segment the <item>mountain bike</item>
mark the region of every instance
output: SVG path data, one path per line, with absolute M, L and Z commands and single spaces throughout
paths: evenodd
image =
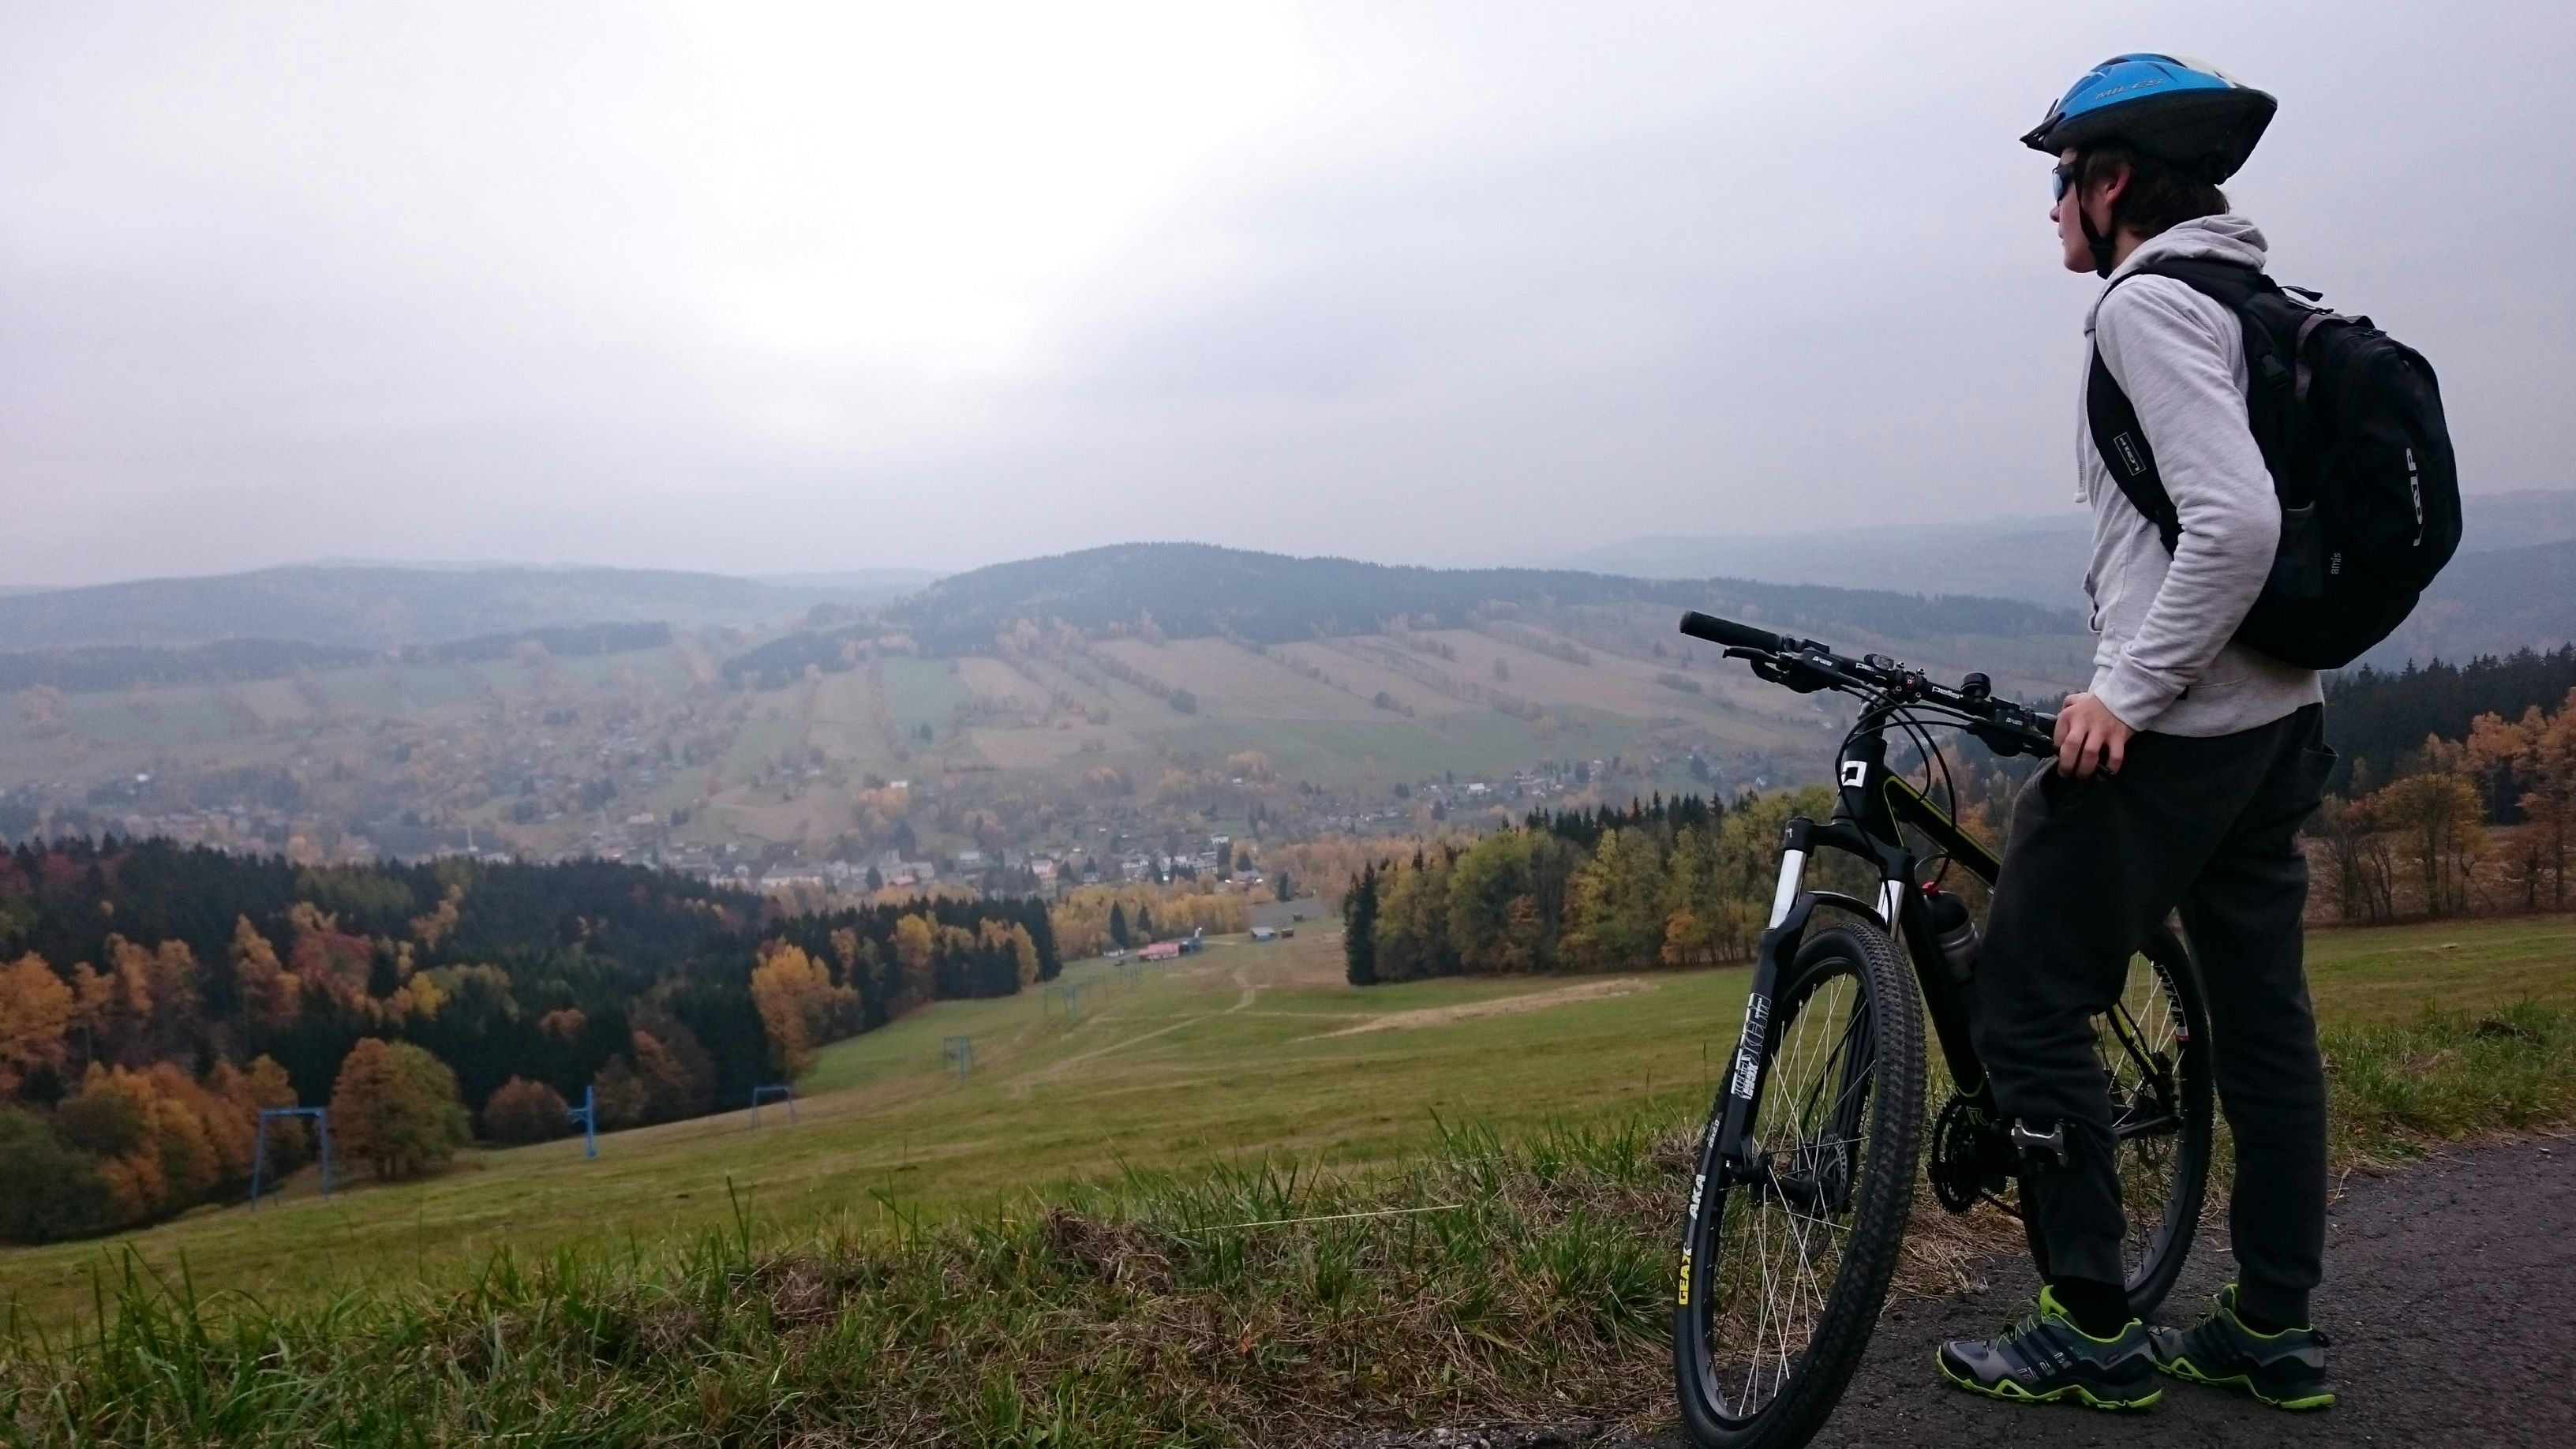
M 2051 756 L 2053 717 L 1998 696 L 1982 673 L 1949 688 L 1883 654 L 1847 659 L 1819 643 L 1691 612 L 1680 629 L 1748 662 L 1756 676 L 1799 692 L 1840 691 L 1862 702 L 1836 757 L 1837 805 L 1825 821 L 1791 818 L 1781 840 L 1776 892 L 1755 958 L 1741 1037 L 1712 1109 L 1686 1211 L 1673 1338 L 1677 1387 L 1687 1429 L 1707 1449 L 1774 1449 L 1805 1444 L 1829 1416 L 1857 1365 L 1892 1281 L 1912 1206 L 1918 1156 L 1936 1201 L 1955 1214 L 1989 1201 L 2017 1215 L 2022 1169 L 2041 1154 L 2064 1154 L 2063 1130 L 2001 1120 L 1969 1030 L 1976 987 L 1971 913 L 1943 884 L 1953 868 L 1992 886 L 2000 859 L 1957 824 L 1949 768 L 1930 730 L 1957 727 L 1999 755 Z M 2197 1227 L 2210 1151 L 2212 1086 L 2205 1015 L 2191 954 L 2168 927 L 2141 943 L 2121 998 L 2095 1020 L 2096 1051 L 2114 1102 L 2114 1154 L 2127 1223 L 2123 1257 L 2132 1309 L 2149 1313 L 2173 1287 Z M 1875 884 L 1874 899 L 1809 883 L 1810 867 L 1828 850 L 1852 858 Z M 1924 1023 L 1927 1018 L 1951 1087 L 1925 1139 Z M 1891 734 L 1916 751 L 1904 771 L 1890 767 Z M 2045 1245 L 2025 1218 L 2029 1246 L 2045 1272 Z

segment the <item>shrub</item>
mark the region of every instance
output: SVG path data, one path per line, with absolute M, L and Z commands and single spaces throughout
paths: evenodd
M 108 1190 L 95 1158 L 66 1145 L 39 1115 L 18 1108 L 0 1106 L 0 1161 L 8 1165 L 0 1175 L 0 1242 L 36 1243 L 103 1232 L 111 1226 Z
M 567 1101 L 549 1085 L 513 1076 L 487 1098 L 483 1111 L 485 1134 L 496 1140 L 513 1144 L 543 1141 L 562 1134 L 568 1128 Z

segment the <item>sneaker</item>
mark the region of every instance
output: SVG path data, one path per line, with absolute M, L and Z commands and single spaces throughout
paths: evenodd
M 2156 1368 L 2167 1375 L 2192 1382 L 2242 1388 L 2264 1404 L 2293 1411 L 2331 1407 L 2337 1397 L 2328 1385 L 2325 1370 L 2326 1335 L 2310 1326 L 2265 1335 L 2249 1328 L 2236 1314 L 2236 1285 L 2230 1284 L 2217 1295 L 2215 1308 L 2187 1331 L 2161 1327 L 2150 1330 Z
M 2157 1366 L 2146 1326 L 2134 1317 L 2113 1338 L 2095 1338 L 2080 1331 L 2049 1289 L 2043 1286 L 2035 1307 L 1992 1341 L 1959 1340 L 1944 1344 L 1935 1356 L 1941 1374 L 1956 1386 L 1999 1399 L 2029 1403 L 2074 1400 L 2095 1408 L 2138 1411 L 2156 1403 L 2163 1392 L 2155 1377 Z

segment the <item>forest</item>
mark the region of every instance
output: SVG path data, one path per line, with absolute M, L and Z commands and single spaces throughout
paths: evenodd
M 1352 984 L 1365 985 L 1461 974 L 1509 974 L 1675 967 L 1744 959 L 1759 937 L 1773 889 L 1779 832 L 1794 812 L 1820 817 L 1833 808 L 1830 790 L 1811 786 L 1751 796 L 1731 807 L 1693 795 L 1583 811 L 1532 814 L 1524 823 L 1472 841 L 1425 845 L 1408 860 L 1365 866 L 1343 900 L 1346 972 Z
M 878 1026 L 934 998 L 1006 995 L 1056 974 L 1060 964 L 1044 904 L 1033 899 L 936 899 L 802 915 L 691 878 L 598 861 L 535 865 L 447 861 L 320 869 L 150 840 L 26 844 L 0 856 L 0 1139 L 13 1163 L 44 1158 L 45 1170 L 0 1176 L 0 1238 L 38 1240 L 131 1226 L 238 1189 L 249 1173 L 250 1124 L 261 1106 L 333 1104 L 413 1104 L 416 1139 L 369 1159 L 393 1176 L 435 1164 L 475 1120 L 492 1136 L 516 1140 L 563 1131 L 559 1108 L 595 1088 L 603 1128 L 684 1117 L 740 1104 L 754 1085 L 793 1076 L 816 1046 Z
M 1744 960 L 1756 944 L 1771 895 L 1778 830 L 1793 812 L 1822 818 L 1833 806 L 1824 786 L 1746 796 L 1730 806 L 1692 796 L 1529 816 L 1522 824 L 1475 839 L 1422 844 L 1408 859 L 1362 861 L 1343 900 L 1347 977 L 1359 985 L 1450 975 L 1639 969 Z M 2311 913 L 2356 924 L 2488 912 L 2568 909 L 2570 846 L 2576 846 L 2576 647 L 2381 674 L 2367 670 L 2329 683 L 2328 728 L 2347 761 L 2306 829 L 2315 876 Z M 1999 846 L 2012 794 L 2025 773 L 1967 749 L 1950 759 L 1956 817 L 1975 834 Z M 1950 885 L 1976 901 L 1978 886 L 1953 874 Z
M 2437 660 L 2390 671 L 2367 667 L 2328 679 L 2325 690 L 2329 739 L 2341 756 L 2328 788 L 2340 794 L 2367 793 L 2400 773 L 2402 757 L 2420 750 L 2429 734 L 2461 740 L 2474 720 L 2485 713 L 2518 720 L 2531 706 L 2551 706 L 2576 688 L 2576 643 L 2547 652 L 2524 650 L 2506 656 L 2480 655 L 2461 666 Z

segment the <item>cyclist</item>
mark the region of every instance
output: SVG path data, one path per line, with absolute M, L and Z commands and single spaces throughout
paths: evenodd
M 2023 141 L 2056 157 L 2054 219 L 2067 268 L 2112 278 L 2087 319 L 2091 348 L 2134 405 L 2183 527 L 2170 556 L 2154 526 L 2124 497 L 2079 418 L 2079 493 L 2095 519 L 2087 588 L 2099 641 L 2089 688 L 2066 697 L 2055 731 L 2059 758 L 2019 795 L 1978 970 L 1977 1044 L 2025 1157 L 2024 1201 L 2046 1255 L 2038 1307 L 1992 1340 L 1946 1343 L 1936 1361 L 1950 1382 L 2000 1398 L 2143 1409 L 2161 1395 L 2157 1373 L 2240 1386 L 2276 1406 L 2321 1407 L 2332 1402 L 2308 1298 L 2320 1278 L 2325 1212 L 2324 1080 L 2301 958 L 2307 867 L 2296 838 L 2329 769 L 2318 677 L 2229 642 L 2270 573 L 2282 520 L 2273 485 L 2250 429 L 2240 320 L 2229 308 L 2171 277 L 2128 274 L 2155 257 L 2215 259 L 2260 268 L 2266 241 L 2218 189 L 2248 156 L 2276 107 L 2273 98 L 2200 64 L 2161 54 L 2115 56 L 2084 76 Z M 2240 1277 L 2190 1331 L 2150 1329 L 2131 1314 L 2123 1284 L 2123 1214 L 2111 1156 L 2113 1110 L 2088 1021 L 2120 997 L 2134 947 L 2177 905 L 2201 969 L 2213 1032 L 2214 1075 L 2238 1153 L 2230 1225 Z

